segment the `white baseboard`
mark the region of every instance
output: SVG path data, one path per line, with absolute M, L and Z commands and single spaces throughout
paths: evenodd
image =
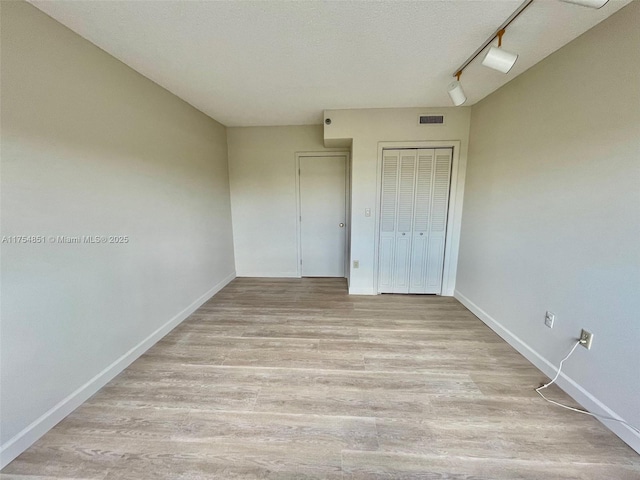
M 459 301 L 482 321 L 546 375 L 551 379 L 557 372 L 557 367 L 550 362 L 500 323 L 462 293 L 456 290 L 454 296 Z M 621 417 L 563 372 L 561 372 L 556 384 L 587 410 L 591 412 L 622 420 Z M 640 435 L 628 427 L 618 422 L 597 419 L 638 453 L 640 453 Z
M 150 348 L 236 277 L 235 271 L 201 296 L 159 328 L 79 388 L 57 404 L 0 447 L 0 469 L 3 468 L 83 403 Z
M 241 273 L 237 273 L 237 277 L 244 278 L 301 278 L 297 272 L 245 272 Z

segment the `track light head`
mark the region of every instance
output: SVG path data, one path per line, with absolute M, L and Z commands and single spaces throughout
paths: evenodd
M 501 72 L 507 74 L 514 65 L 518 57 L 518 55 L 504 50 L 504 49 L 492 46 L 487 53 L 482 62 L 483 65 Z
M 448 86 L 448 93 L 452 101 L 455 106 L 459 106 L 465 103 L 466 99 L 467 99 L 461 84 L 458 80 L 453 80 Z
M 560 0 L 566 3 L 571 3 L 591 8 L 598 9 L 604 6 L 608 1 L 609 0 Z
M 502 47 L 502 39 L 505 32 L 504 27 L 497 32 L 498 42 L 498 48 L 492 46 L 486 55 L 482 62 L 482 64 L 488 67 L 504 73 L 508 73 L 515 63 L 519 55 L 503 50 Z

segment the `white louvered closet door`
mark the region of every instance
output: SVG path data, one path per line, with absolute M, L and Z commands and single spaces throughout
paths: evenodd
M 452 155 L 452 149 L 407 149 L 403 150 L 384 150 L 383 156 L 379 270 L 378 289 L 380 293 L 422 293 L 441 294 L 442 277 Z
M 400 150 L 383 150 L 381 206 L 378 276 L 378 288 L 381 293 L 393 293 L 394 257 L 396 235 L 396 223 L 398 170 L 400 154 Z
M 427 279 L 427 260 L 429 237 L 429 222 L 431 215 L 431 211 L 433 187 L 433 165 L 435 154 L 434 149 L 419 149 L 416 174 L 415 211 L 414 228 L 412 238 L 412 264 L 409 293 L 426 293 Z
M 440 294 L 442 289 L 442 277 L 444 265 L 444 256 L 449 199 L 452 153 L 452 149 L 435 149 L 435 155 L 431 207 L 429 225 L 427 259 L 426 264 L 426 290 L 422 293 Z
M 417 150 L 400 150 L 399 171 L 396 222 L 395 231 L 396 235 L 394 259 L 393 293 L 409 293 L 409 283 L 412 259 L 411 254 L 411 240 L 413 227 L 415 174 Z

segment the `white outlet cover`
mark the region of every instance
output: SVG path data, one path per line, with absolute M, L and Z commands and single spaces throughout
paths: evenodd
M 586 330 L 582 329 L 580 337 L 581 342 L 580 343 L 582 346 L 588 350 L 590 350 L 592 345 L 594 335 L 590 332 Z
M 545 325 L 550 328 L 553 328 L 555 320 L 555 314 L 554 314 L 551 312 L 547 311 L 545 314 Z

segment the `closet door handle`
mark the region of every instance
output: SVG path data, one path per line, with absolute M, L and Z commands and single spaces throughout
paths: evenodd
M 404 231 L 402 234 L 403 236 L 407 234 L 405 233 Z

